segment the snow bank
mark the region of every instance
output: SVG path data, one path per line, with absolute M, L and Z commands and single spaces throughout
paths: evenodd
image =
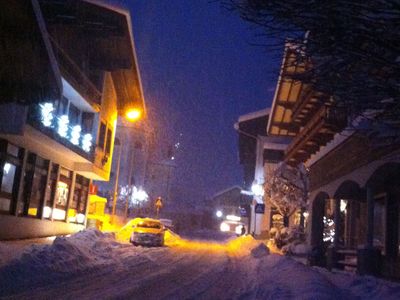
M 24 287 L 37 286 L 58 282 L 62 279 L 67 278 L 73 274 L 88 272 L 95 269 L 100 270 L 110 259 L 110 250 L 120 244 L 115 241 L 113 234 L 105 234 L 95 229 L 91 229 L 80 232 L 69 237 L 57 237 L 54 241 L 52 245 L 33 245 L 26 249 L 19 258 L 15 259 L 0 269 L 0 282 L 7 292 L 13 293 Z M 2 295 L 2 291 L 0 291 L 0 296 Z
M 251 255 L 256 258 L 259 258 L 270 254 L 270 250 L 269 249 L 264 243 L 260 243 L 259 245 L 251 250 Z
M 164 240 L 165 244 L 165 245 L 170 246 L 178 244 L 178 243 L 181 238 L 179 235 L 172 231 L 168 229 L 165 232 Z
M 400 299 L 400 284 L 398 283 L 388 281 L 371 276 L 361 276 L 354 274 L 341 271 L 331 272 L 326 269 L 317 267 L 312 268 L 322 275 L 329 279 L 329 281 L 338 286 L 342 289 L 355 296 L 353 298 L 366 299 Z
M 230 241 L 226 244 L 228 254 L 236 256 L 242 256 L 251 255 L 254 257 L 259 257 L 264 256 L 269 254 L 269 248 L 263 243 L 254 239 L 250 234 L 245 236 L 241 236 L 234 239 Z

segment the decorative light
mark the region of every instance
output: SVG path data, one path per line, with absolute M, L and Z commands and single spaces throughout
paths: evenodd
M 39 104 L 39 105 L 41 109 L 41 120 L 43 125 L 47 127 L 49 127 L 51 126 L 53 121 L 54 115 L 53 116 L 54 107 L 53 103 L 42 103 L 44 104 Z
M 145 191 L 140 188 L 138 189 L 135 185 L 132 190 L 131 201 L 136 204 L 143 202 L 148 200 L 148 195 Z
M 84 223 L 85 219 L 85 215 L 81 213 L 79 213 L 76 215 L 76 219 L 77 223 Z
M 129 191 L 129 187 L 128 185 L 126 186 L 121 186 L 120 189 L 120 196 L 127 196 L 129 194 L 130 190 Z
M 43 210 L 43 217 L 46 218 L 50 218 L 52 212 L 52 208 L 48 206 L 45 206 Z
M 221 218 L 223 214 L 222 211 L 218 210 L 216 213 L 216 216 L 219 218 Z
M 92 140 L 93 138 L 91 134 L 88 133 L 84 135 L 82 139 L 82 149 L 87 152 L 90 152 L 92 144 Z
M 71 139 L 70 140 L 72 144 L 77 145 L 79 144 L 79 140 L 81 135 L 80 136 L 81 130 L 81 126 L 79 125 L 74 125 L 76 126 L 72 127 L 71 135 Z
M 347 208 L 347 200 L 345 200 L 341 199 L 340 202 L 340 211 L 342 212 L 346 212 Z
M 53 219 L 58 220 L 64 220 L 66 215 L 66 214 L 65 210 L 57 209 L 59 208 L 54 208 L 53 212 L 52 216 L 53 214 Z
M 172 155 L 171 160 L 175 160 L 175 157 L 173 156 Z
M 334 240 L 335 232 L 334 225 L 334 221 L 331 219 L 324 216 L 323 219 L 324 226 L 323 239 L 324 242 L 333 242 Z
M 7 175 L 9 173 L 11 166 L 11 164 L 9 163 L 5 163 L 3 169 L 4 173 Z
M 58 118 L 58 134 L 63 137 L 67 137 L 69 126 L 68 128 L 69 120 L 68 115 L 64 115 Z
M 228 224 L 224 222 L 223 221 L 220 225 L 220 231 L 225 232 L 226 232 L 230 231 L 230 227 L 229 224 Z

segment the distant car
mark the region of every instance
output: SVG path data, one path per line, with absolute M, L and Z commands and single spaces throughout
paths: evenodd
M 147 246 L 164 246 L 164 241 L 165 229 L 162 223 L 158 220 L 150 218 L 135 218 L 132 223 L 133 228 L 130 240 L 131 243 L 136 246 L 138 245 Z
M 225 232 L 229 232 L 234 233 L 238 236 L 243 235 L 246 233 L 246 228 L 244 223 L 236 221 L 232 221 L 226 220 L 220 223 L 220 231 Z

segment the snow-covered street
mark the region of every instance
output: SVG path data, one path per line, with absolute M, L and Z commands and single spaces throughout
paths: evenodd
M 69 237 L 55 239 L 52 245 L 34 245 L 25 248 L 21 255 L 3 264 L 0 268 L 0 296 L 5 298 L 20 299 L 107 299 L 111 298 L 126 299 L 357 299 L 400 299 L 400 284 L 388 282 L 371 277 L 364 277 L 341 273 L 332 273 L 320 268 L 311 268 L 284 256 L 269 253 L 268 247 L 249 236 L 231 239 L 223 242 L 185 240 L 176 235 L 169 233 L 166 240 L 167 247 L 155 248 L 134 247 L 130 244 L 117 242 L 112 235 L 93 230 L 87 230 Z M 0 251 L 4 245 L 0 243 Z

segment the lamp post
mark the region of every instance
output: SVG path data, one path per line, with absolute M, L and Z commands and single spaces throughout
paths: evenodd
M 125 138 L 124 140 L 125 134 L 122 134 L 121 141 L 119 139 L 115 138 L 114 145 L 119 145 L 119 151 L 118 155 L 116 172 L 114 184 L 113 201 L 111 220 L 112 224 L 113 223 L 115 222 L 116 208 L 117 199 L 118 195 L 119 175 L 120 171 L 120 167 L 122 152 L 122 148 L 124 144 Z M 136 109 L 131 109 L 126 112 L 125 119 L 130 122 L 134 122 L 140 119 L 142 114 L 140 110 Z M 123 127 L 129 128 L 131 127 L 125 126 L 120 126 L 120 128 Z
M 118 186 L 120 169 L 120 165 L 122 150 L 122 143 L 118 140 L 120 139 L 115 138 L 114 146 L 118 145 L 119 146 L 119 150 L 117 162 L 117 166 L 115 178 L 114 187 L 113 199 L 112 214 L 112 223 L 114 223 L 115 214 L 116 210 L 116 205 L 118 194 Z
M 244 131 L 239 128 L 239 123 L 235 123 L 234 128 L 238 133 L 255 140 L 256 144 L 256 163 L 254 173 L 254 181 L 251 187 L 250 195 L 254 197 L 251 206 L 251 210 L 249 218 L 250 218 L 249 222 L 250 226 L 249 230 L 255 233 L 253 234 L 258 234 L 257 230 L 261 230 L 261 223 L 259 227 L 257 224 L 258 222 L 262 222 L 262 218 L 255 212 L 256 204 L 263 204 L 264 202 L 263 187 L 259 183 L 264 176 L 263 161 L 263 154 L 262 150 L 263 140 L 261 136 L 256 136 Z

